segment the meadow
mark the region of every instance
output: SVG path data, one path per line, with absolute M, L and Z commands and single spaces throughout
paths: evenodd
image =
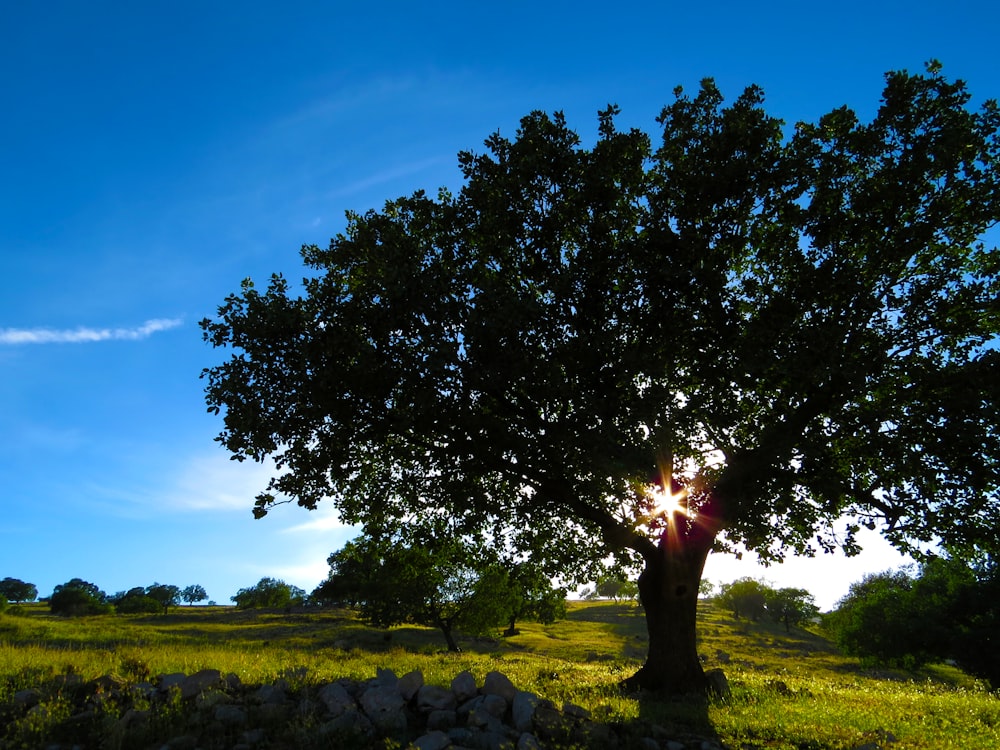
M 724 746 L 742 750 L 850 750 L 862 748 L 986 750 L 1000 747 L 1000 698 L 955 668 L 937 664 L 917 672 L 872 669 L 840 654 L 818 628 L 784 630 L 780 625 L 738 621 L 709 602 L 701 606 L 699 651 L 707 668 L 723 668 L 733 693 L 728 700 L 700 704 L 621 694 L 617 684 L 639 666 L 645 649 L 644 615 L 633 603 L 571 602 L 567 619 L 548 625 L 519 622 L 520 634 L 507 638 L 463 638 L 461 654 L 445 653 L 439 631 L 411 626 L 382 630 L 367 627 L 346 610 L 305 610 L 288 613 L 215 607 L 179 607 L 164 615 L 114 615 L 73 619 L 53 618 L 41 604 L 24 605 L 0 617 L 0 707 L 9 704 L 18 691 L 49 684 L 67 673 L 88 681 L 106 675 L 139 682 L 160 674 L 214 669 L 236 674 L 245 685 L 262 685 L 283 678 L 316 685 L 343 677 L 364 680 L 386 667 L 400 675 L 418 668 L 428 683 L 447 685 L 458 672 L 468 669 L 480 680 L 488 671 L 502 671 L 519 687 L 560 704 L 566 700 L 588 709 L 596 720 L 615 724 L 652 723 L 677 731 L 716 737 Z M 46 746 L 44 721 L 27 734 L 12 725 L 0 730 L 0 747 Z

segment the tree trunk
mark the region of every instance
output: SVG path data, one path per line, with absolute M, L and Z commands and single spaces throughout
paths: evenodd
M 699 587 L 703 570 L 714 536 L 676 513 L 659 543 L 645 558 L 646 565 L 638 580 L 639 596 L 645 611 L 649 639 L 647 659 L 643 667 L 623 684 L 626 689 L 646 689 L 673 695 L 704 694 L 707 686 L 705 675 L 697 652 L 696 637 L 696 621 Z
M 438 625 L 445 638 L 449 652 L 460 652 L 461 650 L 454 637 L 452 625 L 448 622 L 443 620 L 439 620 Z

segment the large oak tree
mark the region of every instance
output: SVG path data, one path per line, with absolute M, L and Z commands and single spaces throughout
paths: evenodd
M 544 558 L 553 572 L 578 573 L 612 553 L 640 562 L 639 589 L 650 633 L 647 662 L 629 684 L 675 692 L 699 691 L 706 684 L 695 648 L 695 616 L 701 572 L 710 550 L 742 545 L 771 560 L 840 546 L 854 553 L 859 526 L 878 526 L 900 550 L 921 550 L 931 543 L 996 545 L 998 509 L 1000 355 L 991 347 L 1000 329 L 1000 256 L 981 239 L 1000 216 L 1000 112 L 993 101 L 973 108 L 966 87 L 930 64 L 926 74 L 888 73 L 881 106 L 869 122 L 842 106 L 812 123 L 785 124 L 767 113 L 755 86 L 727 104 L 711 80 L 662 109 L 656 142 L 642 131 L 616 129 L 616 107 L 599 114 L 599 138 L 588 148 L 558 114 L 531 113 L 512 139 L 493 134 L 484 153 L 460 153 L 463 184 L 458 193 L 414 194 L 349 218 L 348 229 L 325 246 L 301 248 L 309 273 L 297 291 L 278 275 L 262 290 L 248 281 L 202 324 L 207 342 L 236 349 L 226 362 L 206 370 L 208 409 L 225 414 L 220 441 L 238 460 L 273 458 L 280 469 L 255 506 L 258 517 L 276 502 L 335 503 L 346 521 L 368 526 L 449 518 L 457 534 L 482 528 Z

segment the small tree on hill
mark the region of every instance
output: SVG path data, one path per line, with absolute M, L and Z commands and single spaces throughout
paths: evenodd
M 157 602 L 162 608 L 165 615 L 170 607 L 179 604 L 181 592 L 178 586 L 155 583 L 146 589 L 145 594 Z
M 8 601 L 20 604 L 25 602 L 34 601 L 37 597 L 37 587 L 33 584 L 27 583 L 18 579 L 8 577 L 0 581 L 0 595 L 4 596 Z
M 125 592 L 120 592 L 109 598 L 119 614 L 155 614 L 161 611 L 162 605 L 158 600 L 148 595 L 144 587 L 135 587 Z
M 811 619 L 819 614 L 819 608 L 815 605 L 813 595 L 806 590 L 798 588 L 782 588 L 765 591 L 765 606 L 768 616 L 776 621 L 784 624 L 786 632 L 790 632 L 792 626 L 796 626 Z
M 182 590 L 180 595 L 182 600 L 187 604 L 192 605 L 198 602 L 206 600 L 208 596 L 204 588 L 200 585 L 195 584 L 186 587 Z
M 517 634 L 516 623 L 522 620 L 531 619 L 544 624 L 549 624 L 566 616 L 566 589 L 559 587 L 554 587 L 551 580 L 540 567 L 528 561 L 515 564 L 507 570 L 507 585 L 512 593 L 508 604 L 510 608 L 510 619 L 504 635 L 509 637 Z
M 94 584 L 75 577 L 66 583 L 56 586 L 49 600 L 50 611 L 54 614 L 64 616 L 77 616 L 105 614 L 111 611 L 111 606 L 108 602 L 106 594 Z
M 742 617 L 746 617 L 755 622 L 759 621 L 766 612 L 765 603 L 768 595 L 772 590 L 766 583 L 750 578 L 742 578 L 733 582 L 721 585 L 719 594 L 716 598 L 717 604 L 733 613 L 734 617 L 738 620 Z
M 372 625 L 386 627 L 404 623 L 413 623 L 439 628 L 450 651 L 460 651 L 455 636 L 456 629 L 478 634 L 509 620 L 518 605 L 518 596 L 507 572 L 497 565 L 487 564 L 471 544 L 452 538 L 442 538 L 432 544 L 419 544 L 396 537 L 361 536 L 329 556 L 330 575 L 312 595 L 319 600 L 350 604 L 358 607 L 360 616 Z
M 238 609 L 259 608 L 285 608 L 303 603 L 305 596 L 305 591 L 284 581 L 264 576 L 255 586 L 241 589 L 231 598 L 235 603 Z

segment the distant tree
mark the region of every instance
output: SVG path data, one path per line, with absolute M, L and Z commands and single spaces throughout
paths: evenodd
M 785 625 L 786 632 L 790 632 L 791 627 L 809 620 L 819 614 L 819 608 L 815 605 L 813 595 L 804 589 L 796 588 L 780 588 L 765 591 L 765 607 L 769 617 Z
M 375 626 L 386 627 L 404 623 L 413 623 L 439 628 L 450 651 L 460 651 L 455 636 L 456 629 L 478 634 L 508 621 L 517 603 L 517 596 L 506 571 L 496 564 L 487 564 L 472 545 L 454 538 L 442 537 L 432 544 L 419 544 L 393 536 L 364 536 L 357 538 L 329 556 L 330 574 L 313 594 L 319 600 L 350 604 L 357 607 L 362 618 Z
M 716 598 L 716 602 L 722 607 L 732 612 L 737 620 L 745 616 L 755 622 L 759 621 L 766 612 L 765 604 L 768 593 L 772 590 L 768 585 L 762 582 L 748 577 L 744 577 L 730 583 L 721 585 L 719 594 Z
M 707 579 L 703 579 L 699 585 L 699 597 L 711 598 L 715 591 L 716 587 L 714 583 Z
M 627 685 L 682 694 L 707 690 L 696 638 L 699 578 L 710 551 L 742 546 L 772 560 L 839 547 L 854 554 L 862 526 L 880 530 L 901 551 L 926 552 L 928 541 L 996 543 L 1000 519 L 1000 269 L 987 233 L 1000 219 L 1000 109 L 994 99 L 974 106 L 965 82 L 947 78 L 935 61 L 923 73 L 891 72 L 868 120 L 842 105 L 810 122 L 786 123 L 767 111 L 762 90 L 753 86 L 728 101 L 711 79 L 689 94 L 680 89 L 659 115 L 654 133 L 618 128 L 616 106 L 599 113 L 594 144 L 585 144 L 560 113 L 526 115 L 512 138 L 493 133 L 480 153 L 460 153 L 461 190 L 411 194 L 349 217 L 347 228 L 324 246 L 302 246 L 305 279 L 294 285 L 278 274 L 259 287 L 249 278 L 202 325 L 206 341 L 228 350 L 222 363 L 205 371 L 207 408 L 225 419 L 218 440 L 239 460 L 274 460 L 279 469 L 253 505 L 258 517 L 280 502 L 333 503 L 347 521 L 376 529 L 388 515 L 418 526 L 449 517 L 480 529 L 515 527 L 521 552 L 558 555 L 564 578 L 588 582 L 612 555 L 643 569 L 638 581 L 649 637 L 646 663 Z M 848 518 L 847 534 L 833 535 L 833 521 Z
M 49 600 L 50 611 L 54 614 L 64 616 L 79 616 L 101 614 L 105 614 L 111 611 L 111 606 L 108 602 L 106 594 L 94 584 L 75 577 L 66 583 L 56 586 Z
M 4 596 L 8 601 L 20 604 L 26 602 L 35 600 L 37 597 L 37 589 L 35 585 L 24 582 L 18 579 L 8 577 L 0 581 L 0 595 Z
M 146 589 L 145 594 L 149 597 L 158 602 L 162 608 L 164 614 L 167 614 L 169 607 L 178 605 L 180 600 L 181 592 L 179 586 L 154 583 Z
M 184 602 L 191 605 L 201 601 L 206 600 L 208 596 L 204 588 L 200 585 L 195 584 L 185 587 L 181 592 L 181 597 Z
M 141 587 L 130 591 L 119 597 L 117 596 L 112 599 L 116 610 L 120 614 L 155 614 L 161 612 L 162 606 L 154 597 L 146 595 L 145 590 Z
M 506 585 L 510 587 L 511 595 L 508 604 L 510 611 L 509 625 L 503 634 L 508 637 L 516 634 L 516 622 L 529 619 L 545 624 L 549 624 L 566 616 L 566 589 L 553 586 L 552 581 L 539 566 L 528 561 L 515 564 L 507 572 Z
M 927 635 L 937 627 L 920 616 L 926 610 L 913 592 L 914 578 L 904 569 L 871 574 L 851 585 L 848 594 L 838 602 L 836 608 L 825 619 L 825 623 L 834 635 L 838 643 L 847 653 L 876 663 L 911 668 L 921 665 L 935 657 Z
M 305 591 L 284 581 L 264 576 L 255 586 L 241 589 L 231 598 L 235 603 L 238 609 L 261 608 L 285 608 L 302 603 L 305 599 Z
M 854 585 L 824 621 L 846 653 L 872 662 L 913 668 L 930 661 L 952 659 L 971 674 L 989 681 L 994 688 L 1000 688 L 1000 574 L 994 558 L 981 555 L 978 560 L 967 561 L 954 557 L 936 557 L 928 559 L 915 571 L 908 569 L 871 575 Z
M 595 584 L 595 592 L 598 597 L 613 599 L 618 601 L 635 598 L 638 594 L 637 584 L 635 582 L 623 577 L 618 576 L 604 577 Z

